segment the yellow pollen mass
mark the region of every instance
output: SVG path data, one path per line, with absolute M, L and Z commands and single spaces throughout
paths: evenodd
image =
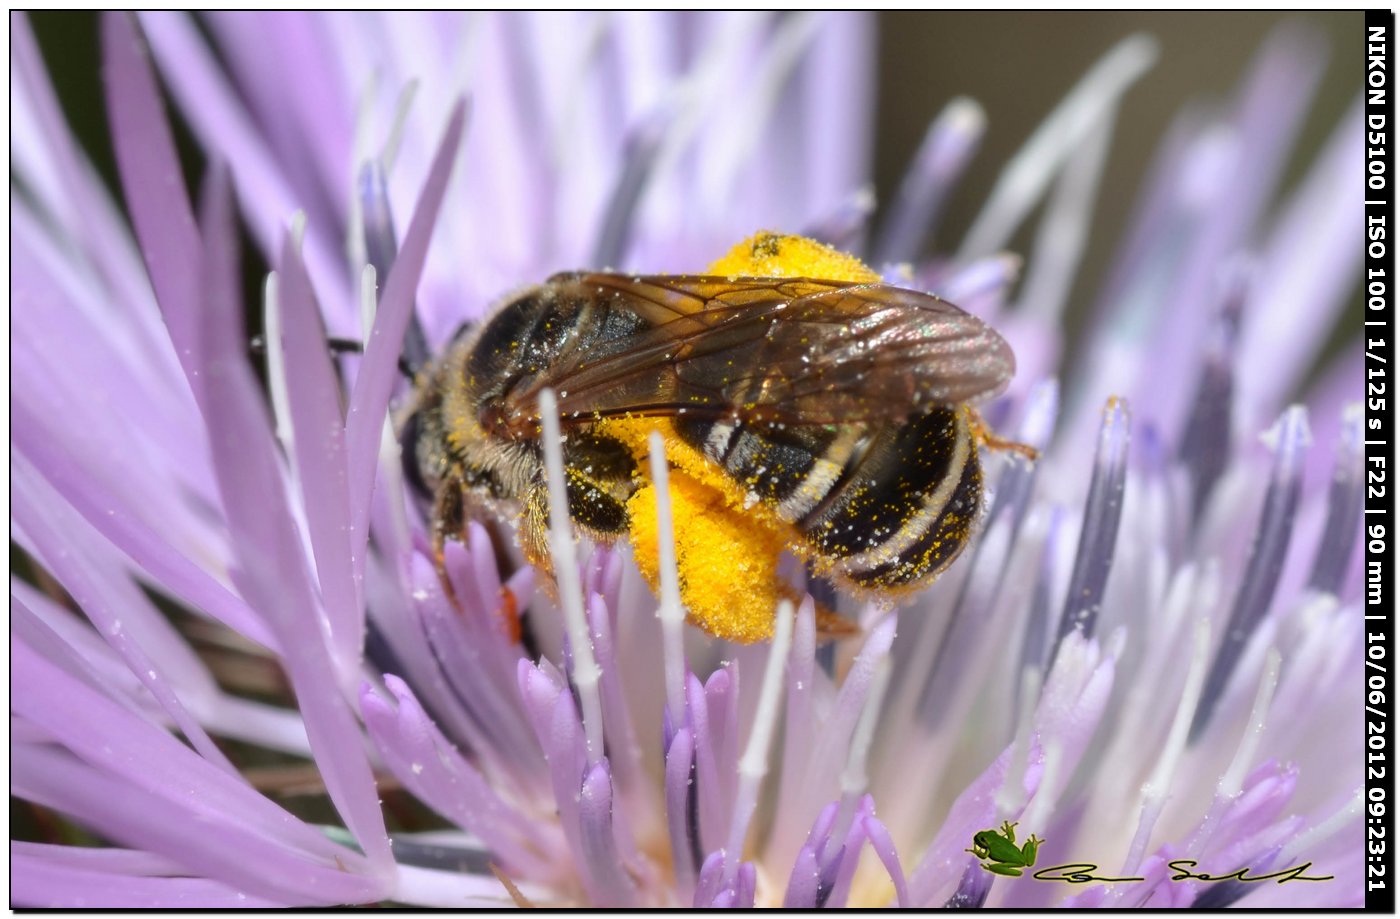
M 733 277 L 800 277 L 868 283 L 880 283 L 881 277 L 857 258 L 814 240 L 799 236 L 761 231 L 736 245 L 724 256 L 709 266 L 707 273 Z
M 649 432 L 661 432 L 670 469 L 669 486 L 681 596 L 691 622 L 719 638 L 742 643 L 766 640 L 772 636 L 776 606 L 781 598 L 794 598 L 794 590 L 781 582 L 776 572 L 782 551 L 794 547 L 795 533 L 768 505 L 751 501 L 744 486 L 676 435 L 669 419 L 631 417 L 600 420 L 595 430 L 627 445 L 640 469 L 647 469 Z M 709 274 L 757 277 L 806 277 L 876 284 L 881 277 L 857 259 L 811 239 L 761 232 L 740 243 L 708 268 Z M 639 569 L 654 591 L 658 586 L 658 542 L 655 487 L 649 482 L 640 486 L 628 501 L 630 536 Z

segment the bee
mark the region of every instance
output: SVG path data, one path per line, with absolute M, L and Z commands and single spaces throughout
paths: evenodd
M 992 442 L 970 405 L 1002 392 L 1014 372 L 1014 356 L 1003 338 L 976 317 L 934 296 L 885 284 L 801 277 L 651 276 L 566 272 L 509 299 L 485 322 L 462 329 L 423 374 L 401 432 L 407 478 L 431 503 L 433 550 L 440 567 L 444 542 L 461 534 L 466 517 L 486 513 L 520 516 L 520 544 L 528 561 L 548 570 L 548 512 L 538 399 L 545 387 L 557 394 L 569 514 L 577 529 L 603 543 L 629 536 L 632 498 L 647 482 L 645 457 L 625 422 L 645 421 L 743 499 L 739 514 L 749 511 L 817 570 L 853 591 L 889 595 L 926 584 L 949 565 L 968 542 L 981 509 L 983 486 L 978 447 Z

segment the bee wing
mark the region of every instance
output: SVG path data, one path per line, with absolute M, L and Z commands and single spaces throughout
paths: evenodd
M 586 274 L 555 279 L 554 284 L 578 285 L 577 291 L 560 290 L 633 312 L 644 321 L 637 331 L 599 346 L 570 348 L 552 366 L 507 397 L 532 414 L 539 389 L 555 388 L 562 416 L 582 419 L 621 414 L 690 414 L 732 417 L 746 421 L 809 424 L 898 419 L 935 406 L 978 401 L 999 394 L 1014 373 L 1014 358 L 1004 339 L 977 318 L 934 296 L 885 285 L 802 279 Z

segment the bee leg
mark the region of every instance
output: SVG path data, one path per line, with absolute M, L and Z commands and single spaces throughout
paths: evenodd
M 441 482 L 434 496 L 431 520 L 431 546 L 433 565 L 444 594 L 454 607 L 460 608 L 454 587 L 446 569 L 445 560 L 445 546 L 448 538 L 453 537 L 460 539 L 463 532 L 464 522 L 463 490 L 461 480 L 454 477 Z
M 527 563 L 534 567 L 541 577 L 539 583 L 549 597 L 557 602 L 558 593 L 549 546 L 549 524 L 548 493 L 545 486 L 539 485 L 530 490 L 523 502 L 523 510 L 519 535 L 521 548 Z
M 1037 460 L 1040 452 L 1032 446 L 1007 439 L 1002 438 L 992 432 L 990 428 L 974 408 L 966 407 L 967 417 L 972 435 L 978 444 L 994 450 L 1016 452 L 1031 461 Z
M 462 607 L 445 566 L 445 545 L 449 538 L 463 539 L 467 514 L 467 494 L 460 479 L 454 477 L 444 481 L 436 492 L 432 512 L 431 550 L 434 568 L 445 596 L 459 611 Z M 522 634 L 518 605 L 514 594 L 504 587 L 501 592 L 501 607 L 498 614 L 511 641 L 519 644 Z
M 819 602 L 815 606 L 815 621 L 817 636 L 820 641 L 828 641 L 856 636 L 862 633 L 858 624 L 841 616 L 823 604 Z

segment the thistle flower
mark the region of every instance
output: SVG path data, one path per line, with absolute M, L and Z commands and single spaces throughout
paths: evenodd
M 566 25 L 520 16 L 213 15 L 206 46 L 188 16 L 156 14 L 103 20 L 107 102 L 130 225 L 67 133 L 23 16 L 12 17 L 13 536 L 33 575 L 12 578 L 12 793 L 56 831 L 41 841 L 12 841 L 13 903 L 37 906 L 443 905 L 784 906 L 1343 906 L 1360 904 L 1359 558 L 1360 456 L 1356 342 L 1309 388 L 1304 375 L 1360 274 L 1360 103 L 1347 112 L 1297 190 L 1272 211 L 1278 176 L 1320 65 L 1312 36 L 1286 29 L 1260 50 L 1236 96 L 1215 113 L 1186 113 L 1169 132 L 1076 362 L 1064 362 L 1060 327 L 1118 105 L 1156 53 L 1150 39 L 1130 37 L 1096 65 L 1024 145 L 955 254 L 911 265 L 985 126 L 977 104 L 957 99 L 934 123 L 866 258 L 889 278 L 940 293 L 1006 330 L 1021 363 L 1016 383 L 987 413 L 995 427 L 1043 450 L 1041 460 L 989 459 L 990 502 L 974 546 L 935 585 L 896 611 L 869 604 L 855 613 L 864 637 L 819 647 L 812 599 L 779 607 L 771 643 L 728 647 L 683 626 L 665 501 L 658 509 L 660 600 L 653 599 L 624 548 L 579 546 L 561 524 L 552 537 L 558 604 L 476 524 L 445 555 L 457 602 L 443 596 L 386 422 L 410 315 L 433 346 L 511 287 L 578 265 L 693 271 L 760 225 L 797 229 L 855 250 L 868 235 L 863 132 L 815 136 L 823 123 L 859 124 L 866 109 L 871 27 L 864 17 L 577 17 Z M 1006 823 L 1041 839 L 1036 866 L 1090 861 L 1129 883 L 1063 884 L 984 871 L 973 837 Z M 247 360 L 237 246 L 239 221 L 276 274 L 266 283 L 267 397 Z M 160 101 L 155 72 L 213 165 L 190 204 Z M 326 805 L 316 817 L 266 793 L 267 763 L 299 763 Z M 276 667 L 282 692 L 240 693 L 209 644 Z M 1020 281 L 1006 242 L 1043 197 L 1049 199 Z M 1201 878 L 1304 865 L 1316 883 L 1209 882 Z M 529 612 L 531 648 L 504 634 L 497 611 L 506 599 Z M 330 357 L 326 337 L 365 337 L 364 356 Z M 718 105 L 732 130 L 700 132 Z M 652 477 L 670 473 L 655 447 Z

